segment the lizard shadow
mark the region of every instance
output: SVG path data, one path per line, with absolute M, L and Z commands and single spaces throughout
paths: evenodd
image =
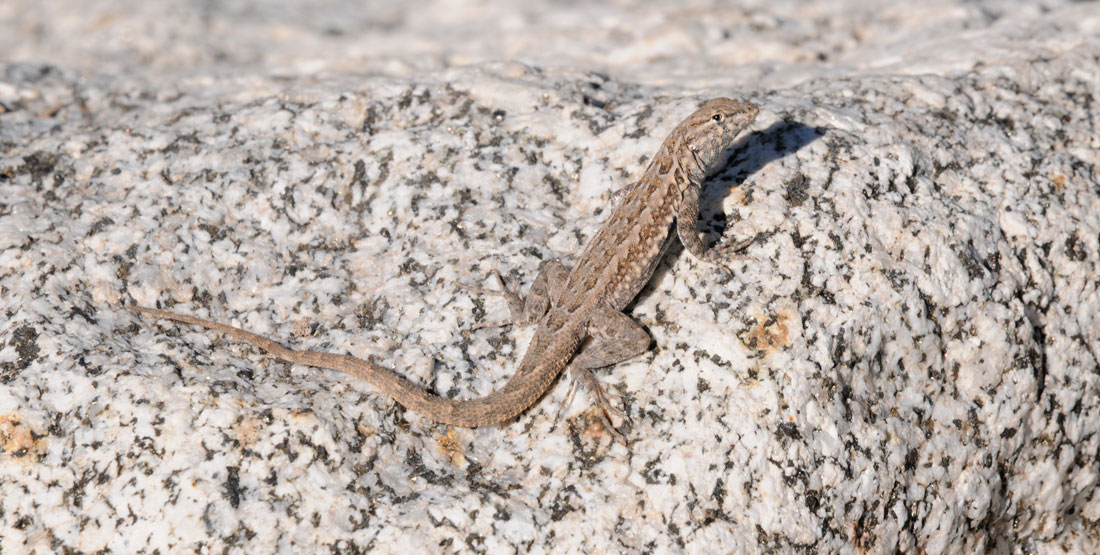
M 727 216 L 722 208 L 723 200 L 750 176 L 772 162 L 795 152 L 824 136 L 829 128 L 818 126 L 811 126 L 791 120 L 781 120 L 762 130 L 752 132 L 736 142 L 730 150 L 726 164 L 704 182 L 700 202 L 700 222 L 705 222 L 710 246 L 719 246 L 715 242 L 721 242 L 727 227 Z M 653 286 L 672 266 L 665 264 L 660 264 L 644 290 L 636 298 L 634 302 L 648 294 Z M 751 189 L 743 191 L 746 205 L 752 202 L 752 192 Z M 675 257 L 683 250 L 681 246 L 676 246 L 670 249 Z M 760 234 L 751 238 L 750 244 L 756 242 Z

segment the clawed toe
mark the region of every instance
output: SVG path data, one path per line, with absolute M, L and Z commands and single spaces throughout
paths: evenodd
M 631 421 L 627 415 L 619 409 L 613 406 L 608 399 L 605 394 L 602 387 L 597 385 L 597 389 L 595 397 L 596 401 L 596 406 L 605 429 L 613 435 L 625 444 L 626 438 L 613 423 L 612 416 L 631 424 Z
M 463 289 L 482 295 L 490 296 L 491 295 L 498 295 L 502 292 L 495 290 L 493 290 L 486 288 L 461 282 L 455 281 L 454 284 Z
M 590 370 L 572 368 L 571 372 L 573 383 L 585 388 L 589 393 L 606 430 L 617 438 L 625 443 L 625 438 L 615 425 L 611 418 L 615 417 L 630 424 L 630 418 L 623 412 L 611 403 L 602 385 L 595 377 Z
M 479 322 L 472 325 L 470 329 L 475 331 L 487 328 L 497 328 L 511 326 L 514 322 L 510 319 L 499 321 L 491 321 Z
M 575 394 L 576 388 L 576 380 L 570 380 L 569 388 L 564 399 L 559 406 L 555 419 L 555 423 L 560 421 L 562 415 L 567 407 L 571 404 Z

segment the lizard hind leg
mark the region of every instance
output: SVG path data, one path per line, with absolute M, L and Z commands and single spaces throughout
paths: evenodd
M 592 369 L 609 366 L 635 357 L 643 353 L 648 349 L 651 339 L 642 326 L 625 314 L 609 307 L 595 312 L 588 325 L 588 329 L 591 339 L 572 360 L 569 366 L 570 375 L 574 383 L 588 392 L 606 429 L 622 440 L 622 435 L 613 424 L 611 416 L 630 421 L 629 417 L 620 410 L 612 405 L 600 381 L 593 374 Z
M 518 291 L 508 288 L 500 274 L 494 271 L 494 275 L 501 287 L 499 291 L 471 285 L 458 284 L 462 287 L 481 294 L 502 296 L 508 305 L 510 316 L 507 320 L 499 322 L 484 322 L 476 325 L 474 329 L 502 326 L 512 324 L 524 326 L 538 322 L 560 296 L 569 271 L 559 260 L 548 260 L 540 266 L 539 272 L 526 296 L 521 295 Z

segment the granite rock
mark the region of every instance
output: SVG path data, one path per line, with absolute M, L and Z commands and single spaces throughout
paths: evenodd
M 341 3 L 119 3 L 86 13 L 67 2 L 15 2 L 0 8 L 0 179 L 0 547 L 4 552 L 101 551 L 685 551 L 690 552 L 1097 551 L 1100 527 L 1100 291 L 1100 7 L 1095 3 L 942 2 L 928 8 L 853 1 L 827 4 L 666 5 L 651 12 L 618 4 L 516 9 L 487 1 L 479 10 L 423 1 L 400 8 Z M 508 379 L 533 330 L 476 327 L 507 316 L 503 301 L 459 287 L 463 283 L 493 286 L 493 271 L 525 289 L 544 259 L 570 260 L 608 215 L 611 193 L 638 175 L 674 123 L 713 95 L 749 99 L 762 114 L 708 185 L 700 224 L 719 242 L 754 241 L 717 267 L 698 263 L 674 246 L 629 312 L 654 336 L 650 353 L 598 373 L 628 416 L 626 445 L 612 441 L 581 394 L 570 400 L 563 378 L 539 404 L 505 427 L 450 429 L 408 412 L 349 376 L 274 361 L 208 331 L 138 318 L 123 305 L 157 306 L 225 321 L 300 347 L 369 357 L 447 396 L 474 397 Z

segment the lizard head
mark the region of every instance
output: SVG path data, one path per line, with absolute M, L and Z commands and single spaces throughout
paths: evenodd
M 697 166 L 700 178 L 714 171 L 723 159 L 722 154 L 731 148 L 736 138 L 757 116 L 759 108 L 752 103 L 736 101 L 728 98 L 716 98 L 708 101 L 699 109 L 682 122 L 675 132 L 681 137 L 681 147 L 688 149 Z

